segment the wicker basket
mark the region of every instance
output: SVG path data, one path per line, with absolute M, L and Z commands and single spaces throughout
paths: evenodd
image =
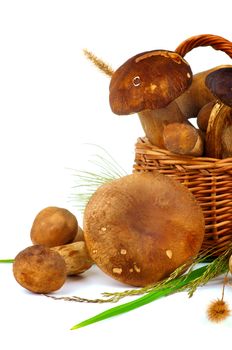
M 213 255 L 217 256 L 224 251 L 232 241 L 232 158 L 222 159 L 199 157 L 181 156 L 162 149 L 156 148 L 145 138 L 139 138 L 135 146 L 135 158 L 134 171 L 158 171 L 163 174 L 173 177 L 180 182 L 190 190 L 202 208 L 205 220 L 206 227 L 202 250 L 210 248 L 213 248 Z
M 135 156 L 134 171 L 158 171 L 163 174 L 173 177 L 180 182 L 190 190 L 202 208 L 205 220 L 206 227 L 202 250 L 211 248 L 215 257 L 226 250 L 228 246 L 232 241 L 232 158 L 222 159 L 218 159 L 202 157 L 194 157 L 178 155 L 154 146 L 145 138 L 139 138 L 135 146 Z M 176 50 L 182 57 L 194 48 L 201 46 L 210 46 L 217 50 L 223 51 L 232 58 L 232 43 L 224 38 L 214 35 L 208 34 L 204 34 L 189 38 L 178 46 Z

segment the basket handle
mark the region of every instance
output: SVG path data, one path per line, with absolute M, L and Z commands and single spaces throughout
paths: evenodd
M 182 56 L 183 57 L 189 52 L 193 49 L 202 46 L 210 46 L 214 48 L 216 50 L 220 50 L 226 53 L 231 59 L 232 57 L 232 42 L 222 37 L 216 35 L 210 34 L 202 34 L 195 36 L 191 37 L 184 41 L 176 48 L 175 52 Z

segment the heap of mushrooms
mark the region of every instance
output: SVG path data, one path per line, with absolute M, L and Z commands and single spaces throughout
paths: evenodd
M 83 234 L 80 242 L 76 233 L 81 231 L 74 215 L 62 208 L 49 207 L 39 213 L 33 223 L 31 231 L 32 246 L 27 248 L 16 256 L 13 268 L 15 278 L 24 287 L 34 292 L 45 293 L 56 290 L 62 286 L 67 276 L 84 272 L 95 264 L 105 273 L 120 282 L 134 286 L 144 286 L 155 283 L 170 275 L 175 269 L 184 264 L 188 267 L 199 252 L 204 238 L 205 226 L 202 209 L 188 189 L 173 179 L 157 172 L 141 173 L 125 176 L 100 186 L 89 200 L 84 213 Z M 231 139 L 232 135 L 232 89 L 232 66 L 221 66 L 193 75 L 190 66 L 179 53 L 165 50 L 154 50 L 141 53 L 132 57 L 112 73 L 110 85 L 110 105 L 113 112 L 119 115 L 138 113 L 141 122 L 147 137 L 153 145 L 180 154 L 198 156 L 202 155 L 204 146 L 207 157 L 225 158 L 232 155 Z M 187 119 L 197 117 L 198 130 Z
M 193 75 L 190 66 L 186 61 L 179 53 L 165 50 L 155 50 L 138 54 L 129 59 L 116 70 L 112 75 L 110 85 L 110 105 L 113 112 L 118 115 L 138 113 L 144 132 L 150 143 L 157 147 L 166 149 L 172 152 L 184 155 L 202 156 L 204 151 L 204 138 L 208 120 L 208 115 L 219 96 L 213 92 L 205 82 L 205 78 L 217 71 L 231 69 L 231 66 L 219 66 Z M 197 118 L 200 130 L 196 128 L 187 120 L 191 118 Z
M 54 207 L 46 207 L 37 214 L 32 224 L 31 231 L 31 237 L 33 245 L 26 248 L 17 254 L 14 260 L 13 267 L 13 273 L 16 280 L 21 286 L 34 293 L 48 293 L 60 289 L 64 284 L 68 276 L 77 275 L 86 271 L 94 264 L 89 255 L 84 242 L 83 233 L 78 224 L 76 217 L 68 210 L 64 208 Z
M 135 173 L 112 181 L 99 187 L 88 202 L 84 214 L 84 240 L 65 244 L 60 246 L 51 246 L 51 233 L 60 232 L 60 228 L 69 227 L 71 233 L 73 225 L 69 225 L 68 218 L 73 222 L 73 217 L 62 208 L 50 207 L 44 209 L 36 216 L 31 229 L 35 244 L 18 253 L 13 264 L 14 276 L 19 284 L 30 291 L 38 293 L 46 293 L 51 292 L 62 287 L 68 275 L 73 275 L 81 273 L 87 270 L 94 264 L 111 277 L 123 283 L 135 286 L 144 286 L 158 281 L 166 277 L 178 267 L 183 264 L 190 264 L 201 248 L 204 235 L 204 219 L 202 210 L 192 194 L 182 185 L 164 175 L 157 173 Z M 40 230 L 39 241 L 33 234 Z M 66 217 L 66 224 L 62 219 L 56 220 L 61 216 Z M 61 232 L 56 237 L 60 241 Z M 54 233 L 52 243 L 56 243 Z M 54 211 L 56 215 L 54 220 Z

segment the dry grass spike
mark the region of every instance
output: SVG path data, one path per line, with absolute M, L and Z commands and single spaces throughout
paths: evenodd
M 83 49 L 84 54 L 99 70 L 103 72 L 107 75 L 111 77 L 113 76 L 114 71 L 109 64 L 106 63 L 90 51 L 86 49 Z

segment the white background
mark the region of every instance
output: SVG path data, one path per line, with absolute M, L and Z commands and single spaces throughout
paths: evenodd
M 106 149 L 129 174 L 132 170 L 135 140 L 144 134 L 136 115 L 118 117 L 111 112 L 108 101 L 109 78 L 101 73 L 83 56 L 82 49 L 87 48 L 116 68 L 133 55 L 143 51 L 158 49 L 174 50 L 182 41 L 191 36 L 204 33 L 217 34 L 231 40 L 231 1 L 144 1 L 101 1 L 63 1 L 55 0 L 23 1 L 0 0 L 0 197 L 0 233 L 1 237 L 0 258 L 12 258 L 22 249 L 31 244 L 29 234 L 32 221 L 39 210 L 50 205 L 66 207 L 76 214 L 81 224 L 81 214 L 76 211 L 75 202 L 69 200 L 73 190 L 73 178 L 71 169 L 84 169 L 91 153 L 96 153 L 96 148 L 87 146 L 86 143 L 96 144 Z M 212 349 L 230 338 L 232 319 L 228 320 L 221 325 L 212 325 L 206 320 L 205 309 L 208 303 L 221 295 L 221 284 L 217 283 L 201 289 L 190 299 L 183 293 L 155 302 L 135 311 L 77 331 L 68 330 L 72 325 L 105 309 L 109 305 L 90 305 L 59 302 L 25 292 L 13 279 L 10 265 L 0 265 L 0 346 L 11 350 L 15 341 L 18 348 L 32 349 L 62 348 L 66 347 L 105 349 L 112 348 L 123 349 L 156 348 L 193 349 L 204 345 Z M 59 293 L 98 297 L 101 292 L 127 288 L 104 276 L 96 269 L 92 269 L 80 278 L 69 281 Z M 194 49 L 186 57 L 194 73 L 221 64 L 230 63 L 230 58 L 224 54 L 211 48 Z M 231 298 L 232 294 L 229 288 L 226 295 Z

